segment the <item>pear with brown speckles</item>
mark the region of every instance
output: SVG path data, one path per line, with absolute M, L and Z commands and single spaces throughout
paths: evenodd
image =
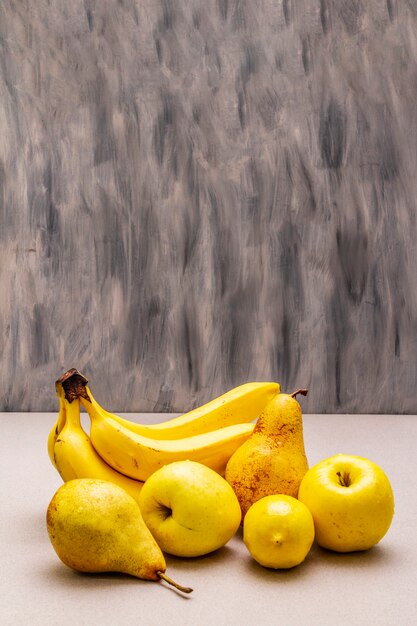
M 178 584 L 166 575 L 166 562 L 163 554 L 144 521 L 138 503 L 121 487 L 112 482 L 99 479 L 81 478 L 71 480 L 59 487 L 49 504 L 46 517 L 47 530 L 52 546 L 63 563 L 74 570 L 87 573 L 112 572 L 122 572 L 142 579 L 155 581 L 164 580 L 186 594 L 193 590 Z
M 299 390 L 291 394 L 277 394 L 267 405 L 258 419 L 252 435 L 231 456 L 226 467 L 225 477 L 235 491 L 242 510 L 242 521 L 247 511 L 253 503 L 268 495 L 281 494 L 297 497 L 300 483 L 308 468 L 304 445 L 302 414 L 301 408 L 295 397 L 299 393 L 306 395 L 308 390 Z

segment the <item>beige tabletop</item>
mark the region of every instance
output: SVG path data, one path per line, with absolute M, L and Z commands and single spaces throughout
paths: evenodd
M 0 535 L 1 542 L 0 623 L 4 626 L 125 625 L 213 626 L 245 625 L 320 626 L 335 625 L 410 626 L 417 623 L 417 416 L 345 415 L 304 415 L 305 448 L 311 465 L 340 451 L 369 458 L 381 466 L 390 478 L 396 500 L 396 511 L 392 527 L 381 543 L 366 553 L 336 554 L 314 547 L 302 565 L 287 571 L 266 570 L 253 561 L 243 545 L 240 531 L 223 549 L 203 558 L 185 559 L 167 557 L 168 573 L 182 584 L 193 586 L 194 592 L 187 597 L 164 584 L 142 581 L 123 575 L 81 575 L 70 570 L 59 561 L 49 542 L 45 524 L 46 507 L 62 481 L 49 460 L 46 449 L 47 435 L 55 419 L 55 414 L 0 413 L 1 505 Z M 169 419 L 170 415 L 147 414 L 134 417 L 145 424 Z

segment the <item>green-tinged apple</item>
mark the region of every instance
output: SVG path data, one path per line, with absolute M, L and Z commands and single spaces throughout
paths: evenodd
M 237 531 L 241 520 L 241 511 L 239 503 L 232 488 L 223 477 L 209 467 L 197 462 L 187 460 L 173 462 L 162 467 L 151 475 L 144 483 L 139 498 L 139 505 L 145 522 L 159 546 L 166 553 L 183 557 L 194 557 L 209 553 L 225 545 Z
M 337 454 L 316 464 L 308 470 L 301 482 L 297 498 L 310 509 L 314 520 L 317 543 L 322 547 L 339 552 L 346 552 L 366 550 L 378 543 L 384 536 L 390 527 L 394 513 L 394 498 L 392 488 L 387 476 L 379 466 L 370 460 L 355 455 Z

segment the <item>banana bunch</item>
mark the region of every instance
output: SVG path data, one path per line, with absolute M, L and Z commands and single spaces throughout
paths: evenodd
M 49 436 L 48 447 L 50 456 L 64 480 L 69 480 L 70 470 L 62 472 L 63 461 L 59 451 L 59 444 L 66 436 L 64 423 L 68 424 L 70 413 L 75 415 L 70 428 L 74 432 L 73 421 L 77 422 L 78 436 L 88 443 L 90 456 L 92 451 L 101 461 L 108 470 L 131 481 L 136 488 L 160 467 L 174 461 L 190 459 L 206 465 L 223 475 L 228 460 L 235 450 L 252 434 L 255 420 L 269 401 L 281 391 L 278 383 L 247 383 L 239 386 L 206 404 L 183 415 L 155 425 L 145 425 L 130 421 L 107 411 L 94 399 L 85 377 L 74 369 L 68 371 L 57 383 L 57 390 L 62 390 L 60 400 L 60 415 Z M 89 415 L 91 423 L 90 437 L 82 430 L 79 418 L 79 406 L 80 402 Z M 67 458 L 71 453 L 68 445 L 66 456 L 68 465 L 79 467 L 79 455 L 70 463 Z M 88 470 L 87 463 L 83 465 L 83 472 Z

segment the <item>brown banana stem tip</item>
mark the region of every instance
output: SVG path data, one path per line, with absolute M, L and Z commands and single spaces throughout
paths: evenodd
M 173 586 L 177 589 L 185 593 L 190 593 L 194 590 L 193 589 L 189 587 L 185 587 L 177 583 L 167 576 L 164 572 L 160 571 L 156 572 L 159 578 L 164 580 L 165 581 L 169 584 Z
M 71 403 L 75 399 L 82 397 L 91 402 L 86 389 L 86 386 L 88 382 L 87 378 L 80 373 L 77 369 L 71 368 L 66 372 L 56 381 L 55 385 L 62 385 L 66 400 Z
M 298 389 L 298 390 L 290 394 L 291 396 L 291 397 L 295 398 L 296 396 L 300 394 L 304 396 L 306 396 L 308 393 L 308 389 Z

